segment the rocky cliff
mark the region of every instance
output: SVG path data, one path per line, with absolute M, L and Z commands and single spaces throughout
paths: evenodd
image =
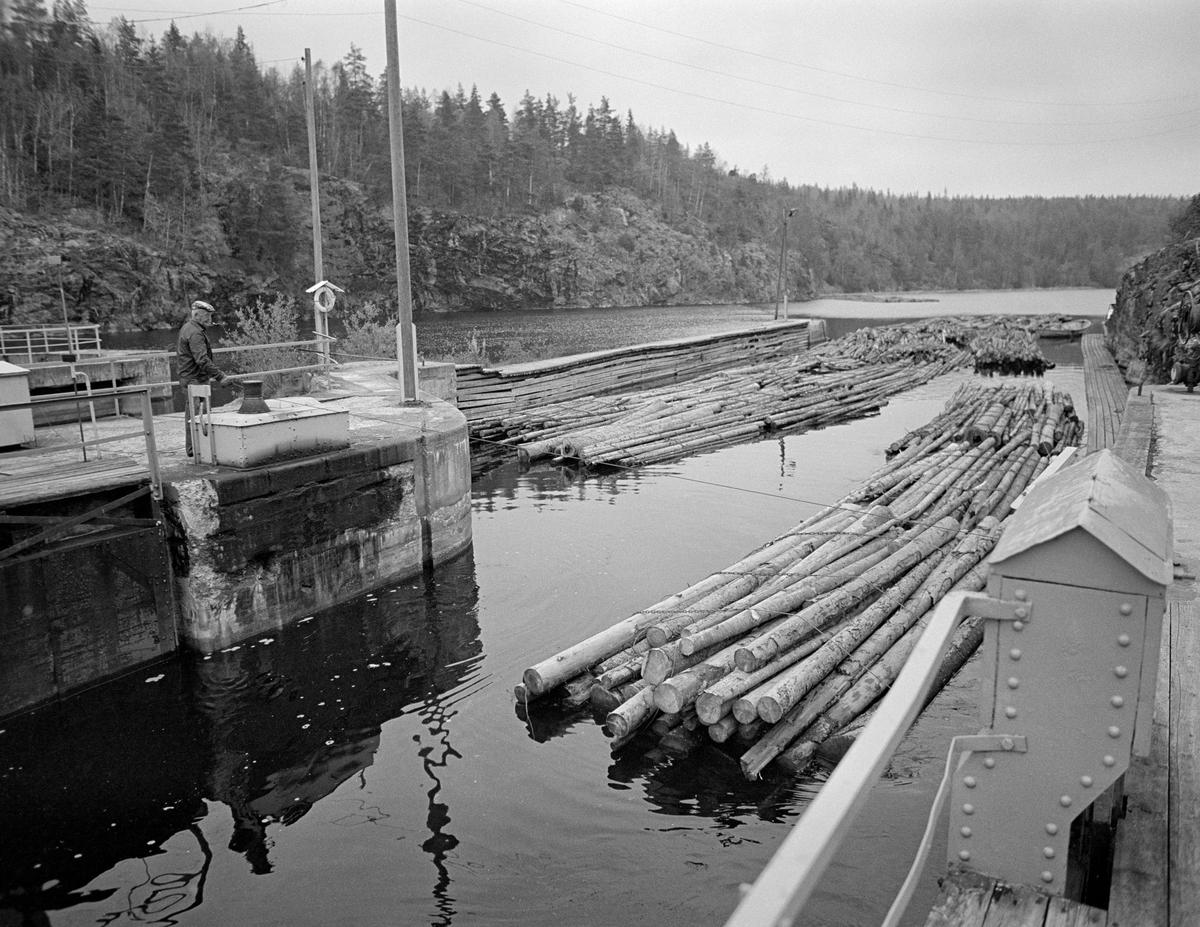
M 168 247 L 135 228 L 108 225 L 102 216 L 83 210 L 35 216 L 0 208 L 0 322 L 38 324 L 61 321 L 64 298 L 70 319 L 97 322 L 118 330 L 174 326 L 192 298 L 205 298 L 222 308 L 281 293 L 301 299 L 312 279 L 308 173 L 291 169 L 260 183 L 245 177 L 213 178 L 209 203 L 184 246 Z M 518 308 L 770 301 L 776 290 L 777 252 L 756 241 L 728 251 L 715 244 L 700 225 L 686 231 L 664 222 L 656 209 L 629 192 L 618 190 L 573 197 L 556 209 L 540 215 L 480 217 L 417 209 L 409 217 L 410 252 L 414 305 L 421 311 L 505 310 Z M 352 183 L 321 178 L 324 276 L 344 288 L 350 301 L 395 305 L 394 243 L 390 211 L 373 204 Z M 801 254 L 789 260 L 792 299 L 812 295 Z M 257 221 L 245 221 L 246 210 L 228 208 L 234 201 L 258 203 Z M 61 268 L 46 258 L 63 255 Z
M 1129 269 L 1122 278 L 1111 315 L 1106 324 L 1106 342 L 1118 363 L 1123 368 L 1140 358 L 1146 362 L 1148 382 L 1165 382 L 1169 380 L 1176 345 L 1188 332 L 1200 330 L 1200 237 L 1166 247 L 1151 255 Z

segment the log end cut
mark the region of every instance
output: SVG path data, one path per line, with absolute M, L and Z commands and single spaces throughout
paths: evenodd
M 659 710 L 670 713 L 682 711 L 685 706 L 685 699 L 672 683 L 665 682 L 655 688 L 654 697 L 654 703 Z

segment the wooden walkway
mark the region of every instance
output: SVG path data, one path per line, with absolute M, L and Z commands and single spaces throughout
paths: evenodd
M 100 460 L 64 462 L 38 457 L 0 459 L 0 512 L 16 507 L 84 495 L 107 490 L 144 485 L 150 481 L 150 471 L 142 464 L 129 458 L 109 456 Z
M 1113 446 L 1116 441 L 1129 390 L 1121 373 L 1099 334 L 1087 334 L 1082 337 L 1081 344 L 1084 358 L 1085 388 L 1088 411 L 1088 425 L 1086 433 L 1086 449 L 1089 454 Z

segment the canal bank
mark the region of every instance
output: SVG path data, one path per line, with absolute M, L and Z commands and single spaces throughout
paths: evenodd
M 130 430 L 128 419 L 102 419 L 86 430 L 106 443 L 81 463 L 78 447 L 6 465 L 0 508 L 4 517 L 0 569 L 4 621 L 0 626 L 0 717 L 122 674 L 173 652 L 179 645 L 208 653 L 272 631 L 386 583 L 415 576 L 459 555 L 471 545 L 469 457 L 465 417 L 435 393 L 451 394 L 453 367 L 430 367 L 421 384 L 430 399 L 401 405 L 395 379 L 384 365 L 356 367 L 332 377 L 318 405 L 346 413 L 345 446 L 243 469 L 219 465 L 196 466 L 185 454 L 182 414 L 154 416 L 155 465 L 148 465 L 144 436 L 117 438 Z M 40 447 L 76 440 L 72 431 L 61 426 L 38 430 Z

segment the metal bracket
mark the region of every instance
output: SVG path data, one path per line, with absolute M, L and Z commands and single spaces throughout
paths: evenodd
M 1027 622 L 1033 618 L 1033 603 L 1027 600 L 1021 601 L 1000 600 L 984 595 L 973 595 L 966 598 L 967 614 L 972 617 L 977 617 L 1003 621 L 1016 621 Z
M 979 752 L 1002 752 L 1027 753 L 1027 739 L 1025 735 L 1007 735 L 979 734 L 977 735 L 962 735 L 954 738 L 954 744 L 956 752 L 962 751 Z

